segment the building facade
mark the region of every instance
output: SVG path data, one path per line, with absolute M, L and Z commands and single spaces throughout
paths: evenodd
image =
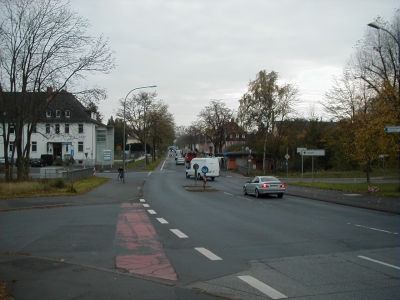
M 75 163 L 89 165 L 101 164 L 104 158 L 103 155 L 104 150 L 113 150 L 114 140 L 114 127 L 105 125 L 98 121 L 95 113 L 85 108 L 72 94 L 65 91 L 61 91 L 53 96 L 50 101 L 46 105 L 38 107 L 39 110 L 31 113 L 41 115 L 37 124 L 33 129 L 31 136 L 30 149 L 30 158 L 38 158 L 45 154 L 50 155 L 55 159 L 68 160 L 70 156 L 74 157 Z M 10 133 L 10 142 L 8 146 L 9 157 L 14 149 L 15 130 L 13 122 L 12 113 L 9 118 L 6 118 L 5 133 Z M 4 140 L 0 138 L 0 157 L 4 156 Z M 22 144 L 25 145 L 27 138 L 27 128 L 23 129 Z M 3 126 L 0 124 L 0 135 L 3 134 Z M 51 95 L 53 90 L 48 90 L 47 95 Z M 8 93 L 4 93 L 6 100 Z

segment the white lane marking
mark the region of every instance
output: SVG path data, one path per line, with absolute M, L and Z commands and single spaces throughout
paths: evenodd
M 246 200 L 251 202 L 254 201 L 248 198 L 238 196 L 238 198 Z
M 140 202 L 145 202 L 145 199 L 140 199 Z
M 221 260 L 223 259 L 219 257 L 210 251 L 202 247 L 199 247 L 194 249 L 196 250 L 211 260 Z
M 223 193 L 231 196 L 232 196 L 234 195 L 226 192 Z
M 149 208 L 151 206 L 148 204 L 143 204 L 143 207 Z
M 151 175 L 152 171 L 148 173 L 148 176 Z
M 168 159 L 164 160 L 164 162 L 161 167 L 160 170 L 161 171 L 162 171 L 165 164 L 167 160 Z
M 157 218 L 158 221 L 162 224 L 167 224 L 170 223 L 163 218 Z
M 147 211 L 151 214 L 158 214 L 153 210 L 149 210 Z
M 189 237 L 180 231 L 181 230 L 175 229 L 170 229 L 171 233 L 172 232 L 180 238 L 187 238 Z
M 354 226 L 368 229 L 382 232 L 393 234 L 397 235 L 399 233 L 395 232 L 392 232 L 388 231 L 375 228 L 365 226 L 361 225 L 348 223 L 350 225 L 354 225 Z
M 363 256 L 357 256 L 360 258 L 374 262 L 380 264 L 390 267 L 400 270 L 400 267 L 399 267 L 389 264 L 376 260 Z
M 287 298 L 287 296 L 274 289 L 251 276 L 246 275 L 244 276 L 238 276 L 238 278 L 242 280 L 258 290 L 273 299 L 280 299 Z

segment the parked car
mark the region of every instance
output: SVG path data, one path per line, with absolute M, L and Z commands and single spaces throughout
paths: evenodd
M 243 191 L 244 195 L 250 194 L 254 194 L 257 198 L 263 195 L 275 194 L 280 198 L 282 198 L 285 192 L 285 184 L 283 183 L 277 178 L 273 176 L 256 176 L 251 180 L 246 182 L 243 187 Z
M 185 159 L 181 156 L 177 158 L 176 159 L 176 165 L 184 165 L 185 163 Z
M 30 160 L 31 167 L 41 167 L 46 166 L 46 162 L 41 158 L 34 158 Z

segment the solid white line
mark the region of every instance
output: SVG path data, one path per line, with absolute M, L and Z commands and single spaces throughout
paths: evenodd
M 210 251 L 204 248 L 200 247 L 199 248 L 195 248 L 195 250 L 196 250 L 211 260 L 221 260 L 223 259 L 219 257 Z
M 161 167 L 160 170 L 161 171 L 162 171 L 165 164 L 167 160 L 168 159 L 164 160 L 164 162 Z
M 143 207 L 149 208 L 150 206 L 151 205 L 145 204 L 143 204 Z
M 177 229 L 170 229 L 170 231 L 171 231 L 180 238 L 188 238 L 188 236 L 183 233 L 179 230 Z
M 260 291 L 273 299 L 280 299 L 287 298 L 287 296 L 281 293 L 269 286 L 265 284 L 251 276 L 239 276 L 237 277 Z
M 170 223 L 163 218 L 157 218 L 158 221 L 162 224 L 167 224 Z
M 400 270 L 400 267 L 399 267 L 389 264 L 376 260 L 363 256 L 357 256 L 359 257 L 363 259 L 364 259 L 377 263 L 390 267 Z
M 226 192 L 223 193 L 231 196 L 232 196 L 234 195 Z
M 140 199 L 140 202 L 145 202 L 145 199 Z
M 149 210 L 147 211 L 151 214 L 158 214 L 153 210 Z

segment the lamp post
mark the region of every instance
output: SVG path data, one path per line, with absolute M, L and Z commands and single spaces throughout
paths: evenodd
M 397 68 L 398 90 L 398 94 L 400 98 L 400 42 L 399 38 L 395 38 L 397 37 L 390 31 L 378 24 L 374 22 L 372 22 L 366 25 L 375 29 L 382 30 L 389 34 L 394 40 L 397 44 L 398 48 L 398 64 Z
M 373 28 L 375 29 L 382 30 L 389 34 L 394 40 L 397 44 L 398 48 L 398 64 L 397 69 L 398 91 L 398 96 L 400 100 L 400 34 L 396 39 L 396 36 L 390 31 L 378 24 L 374 22 L 368 24 L 368 26 Z M 400 172 L 400 135 L 399 133 L 398 139 L 398 143 L 399 151 L 398 156 L 399 154 L 399 166 L 398 164 L 399 170 L 399 174 Z M 398 111 L 397 116 L 397 121 L 400 126 L 400 115 Z
M 133 89 L 128 92 L 124 100 L 123 119 L 123 183 L 125 183 L 125 161 L 125 143 L 126 145 L 125 136 L 125 126 L 126 128 L 125 121 L 126 103 L 127 98 L 131 92 L 132 92 L 135 90 L 147 88 L 153 88 L 158 87 L 155 85 L 150 86 L 138 87 Z

